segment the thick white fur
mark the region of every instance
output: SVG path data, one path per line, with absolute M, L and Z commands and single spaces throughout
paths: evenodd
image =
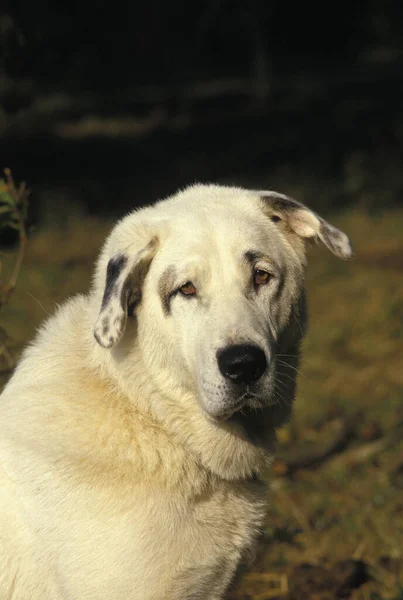
M 265 487 L 251 475 L 261 473 L 270 460 L 275 422 L 268 424 L 264 443 L 253 444 L 238 425 L 216 420 L 207 413 L 222 408 L 227 401 L 211 356 L 221 344 L 249 341 L 261 344 L 270 359 L 269 336 L 281 336 L 303 284 L 304 257 L 301 243 L 290 234 L 280 233 L 263 213 L 257 192 L 211 186 L 195 186 L 160 204 L 128 215 L 114 229 L 99 258 L 91 293 L 68 300 L 43 326 L 24 355 L 0 399 L 0 600 L 160 600 L 221 599 L 241 558 L 251 550 L 265 514 Z M 151 242 L 155 245 L 155 255 L 145 280 L 135 318 L 129 318 L 122 339 L 110 349 L 100 346 L 92 335 L 99 316 L 108 260 L 117 254 L 127 254 L 131 260 Z M 263 306 L 244 300 L 240 291 L 242 277 L 234 265 L 233 254 L 250 243 L 273 246 L 277 264 L 288 264 L 289 297 L 266 318 Z M 205 287 L 199 300 L 172 297 L 172 315 L 165 316 L 157 290 L 158 279 L 166 266 L 190 262 L 188 267 Z M 200 384 L 199 370 L 208 382 Z

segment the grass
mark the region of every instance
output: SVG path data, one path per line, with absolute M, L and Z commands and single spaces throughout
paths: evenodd
M 342 263 L 320 247 L 309 249 L 308 293 L 310 310 L 310 328 L 305 342 L 294 419 L 279 435 L 279 456 L 286 456 L 288 452 L 301 453 L 316 447 L 333 435 L 337 423 L 353 414 L 359 413 L 358 423 L 344 450 L 313 468 L 296 471 L 292 477 L 281 476 L 276 470 L 272 475 L 271 506 L 261 547 L 255 562 L 242 576 L 231 595 L 231 599 L 303 598 L 322 599 L 348 597 L 357 600 L 403 600 L 403 401 L 403 285 L 403 210 L 387 210 L 371 215 L 363 209 L 350 209 L 333 220 L 350 234 L 356 250 L 356 260 Z M 1 323 L 14 339 L 16 353 L 31 338 L 41 321 L 61 302 L 70 295 L 87 290 L 94 260 L 111 223 L 86 218 L 67 222 L 63 228 L 36 232 L 31 238 L 27 255 L 13 299 L 1 314 Z M 344 591 L 337 588 L 352 562 L 365 565 L 366 575 L 362 583 Z M 4 256 L 4 270 L 12 263 L 9 251 Z

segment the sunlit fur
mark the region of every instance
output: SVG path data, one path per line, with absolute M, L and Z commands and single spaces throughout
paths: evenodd
M 275 428 L 288 418 L 294 394 L 300 342 L 306 326 L 304 283 L 306 238 L 321 238 L 337 254 L 346 259 L 351 253 L 347 238 L 304 207 L 272 202 L 270 193 L 215 186 L 193 186 L 163 202 L 127 215 L 113 230 L 100 254 L 90 294 L 70 299 L 45 323 L 25 353 L 0 399 L 0 600 L 210 600 L 222 598 L 240 560 L 251 552 L 265 515 L 266 489 L 257 479 L 270 462 Z M 264 350 L 269 367 L 257 383 L 243 388 L 228 383 L 217 369 L 216 350 L 238 343 L 252 343 Z M 273 274 L 269 282 L 258 289 L 253 286 L 253 268 L 244 253 L 252 251 L 259 255 L 257 267 Z M 107 262 L 121 256 L 118 273 L 105 297 Z M 189 298 L 176 291 L 190 280 L 197 292 Z

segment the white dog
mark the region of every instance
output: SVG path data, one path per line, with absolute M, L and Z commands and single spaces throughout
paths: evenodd
M 155 205 L 129 214 L 114 228 L 100 255 L 91 293 L 68 300 L 41 328 L 0 398 L 0 600 L 189 600 L 222 598 L 241 559 L 252 549 L 265 514 L 266 490 L 258 477 L 270 461 L 275 429 L 288 418 L 295 389 L 295 368 L 306 321 L 304 283 L 306 239 L 321 240 L 332 252 L 345 260 L 353 255 L 347 236 L 295 201 L 278 193 L 197 185 Z

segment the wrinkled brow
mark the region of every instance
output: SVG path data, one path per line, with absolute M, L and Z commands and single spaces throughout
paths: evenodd
M 163 310 L 166 315 L 170 314 L 170 301 L 172 294 L 172 290 L 176 280 L 177 272 L 174 266 L 171 265 L 164 271 L 159 280 L 158 287 L 158 291 L 161 301 Z
M 259 260 L 263 260 L 272 265 L 280 272 L 280 264 L 276 260 L 261 252 L 256 250 L 249 250 L 244 253 L 244 257 L 248 264 L 253 267 Z

